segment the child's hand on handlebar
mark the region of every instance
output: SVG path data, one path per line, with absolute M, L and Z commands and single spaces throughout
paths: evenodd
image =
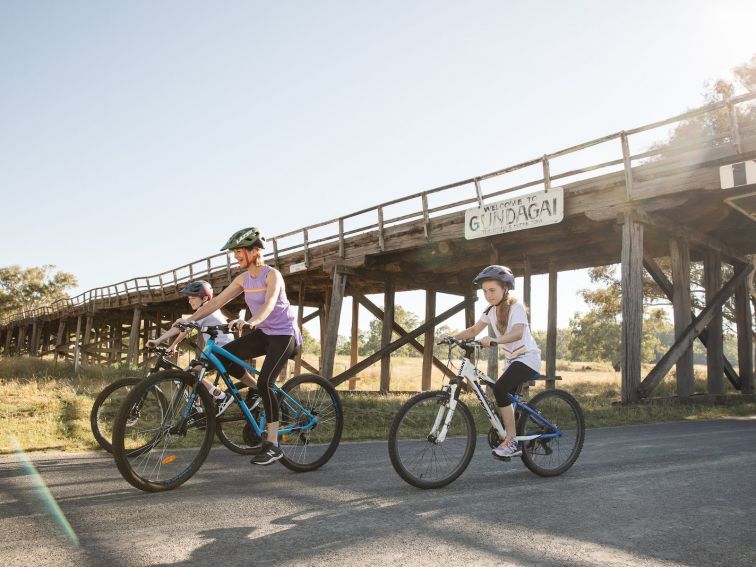
M 181 325 L 187 325 L 193 321 L 188 320 L 190 319 L 184 318 L 179 318 L 174 322 L 172 326 L 177 328 Z
M 483 347 L 488 347 L 495 346 L 498 344 L 494 338 L 490 337 L 482 337 L 479 342 L 480 342 Z

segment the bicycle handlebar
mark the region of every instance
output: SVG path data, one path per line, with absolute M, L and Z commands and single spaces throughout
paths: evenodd
M 194 321 L 190 321 L 186 323 L 175 323 L 175 326 L 183 331 L 190 329 L 196 329 L 203 333 L 214 333 L 212 332 L 228 333 L 232 332 L 229 328 L 228 324 L 217 325 L 203 326 Z
M 484 348 L 481 342 L 477 340 L 471 339 L 466 339 L 460 340 L 450 336 L 443 337 L 437 344 L 440 345 L 450 345 L 457 346 L 464 349 L 475 348 Z

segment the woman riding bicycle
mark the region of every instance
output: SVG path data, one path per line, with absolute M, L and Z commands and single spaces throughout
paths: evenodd
M 296 355 L 302 342 L 301 333 L 286 295 L 283 277 L 279 271 L 264 264 L 262 253 L 265 239 L 257 228 L 251 227 L 236 231 L 220 250 L 231 250 L 244 273 L 239 275 L 217 296 L 202 306 L 187 319 L 177 319 L 176 323 L 198 321 L 243 293 L 252 317 L 247 321 L 239 319 L 228 323 L 231 328 L 240 331 L 247 326 L 253 331 L 225 345 L 225 349 L 241 359 L 249 359 L 264 355 L 265 359 L 259 374 L 257 384 L 263 403 L 267 425 L 266 441 L 262 445 L 260 453 L 251 460 L 252 464 L 268 465 L 281 458 L 283 454 L 278 446 L 279 409 L 270 389 L 288 360 Z M 229 362 L 227 366 L 228 373 L 251 386 L 254 382 L 252 376 L 239 365 Z
M 509 291 L 514 289 L 515 277 L 507 266 L 491 265 L 482 270 L 472 282 L 476 285 L 480 284 L 489 306 L 474 325 L 455 335 L 455 339 L 473 339 L 491 324 L 495 336 L 481 338 L 482 346 L 503 345 L 506 367 L 493 389 L 499 411 L 507 434 L 501 444 L 492 451 L 495 457 L 511 457 L 520 455 L 521 451 L 515 438 L 516 432 L 514 411 L 507 393 L 515 393 L 519 385 L 532 379 L 540 370 L 540 350 L 531 335 L 525 306 L 514 297 L 509 295 Z

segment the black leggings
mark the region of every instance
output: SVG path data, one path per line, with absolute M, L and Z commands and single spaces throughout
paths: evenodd
M 493 388 L 494 394 L 498 407 L 505 407 L 511 405 L 511 401 L 508 395 L 515 393 L 519 385 L 532 379 L 537 372 L 522 362 L 516 361 L 511 363 L 497 381 Z
M 280 373 L 287 361 L 295 356 L 299 350 L 293 335 L 268 335 L 256 328 L 253 332 L 226 344 L 223 348 L 241 359 L 246 360 L 264 355 L 265 359 L 258 377 L 258 389 L 263 403 L 267 423 L 279 422 L 279 407 L 272 394 L 270 388 Z M 236 378 L 241 378 L 244 373 L 244 368 L 237 364 L 224 359 L 223 361 L 229 373 Z

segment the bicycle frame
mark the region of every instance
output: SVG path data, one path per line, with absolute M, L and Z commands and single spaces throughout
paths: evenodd
M 483 389 L 482 384 L 493 386 L 496 382 L 477 368 L 467 356 L 463 356 L 457 376 L 444 387 L 450 393 L 449 410 L 444 418 L 444 406 L 440 408 L 430 435 L 435 436 L 439 444 L 445 440 L 449 425 L 453 417 L 463 380 L 467 380 L 471 384 L 481 406 L 501 439 L 505 439 L 505 430 L 501 418 Z M 547 428 L 552 432 L 532 435 L 522 435 L 514 437 L 518 441 L 528 441 L 536 439 L 547 439 L 560 437 L 562 434 L 559 428 L 548 421 L 537 411 L 529 407 L 518 394 L 508 394 L 514 410 L 519 408 L 527 413 L 539 425 Z
M 239 405 L 246 420 L 253 428 L 258 436 L 262 436 L 266 425 L 264 413 L 260 418 L 259 424 L 239 395 L 239 390 L 233 382 L 221 360 L 223 358 L 239 365 L 254 375 L 261 374 L 258 370 L 246 362 L 216 344 L 214 334 L 212 330 L 205 346 L 200 355 L 198 363 L 202 366 L 195 382 L 195 387 L 184 410 L 184 419 L 188 418 L 189 413 L 196 397 L 196 387 L 201 381 L 209 365 L 213 367 L 224 382 L 235 401 Z M 307 423 L 280 428 L 278 433 L 280 437 L 295 431 L 305 431 L 310 429 L 317 423 L 317 418 L 279 387 L 274 384 L 270 387 L 275 394 L 283 396 L 283 404 L 308 417 Z M 200 332 L 207 328 L 201 328 Z

